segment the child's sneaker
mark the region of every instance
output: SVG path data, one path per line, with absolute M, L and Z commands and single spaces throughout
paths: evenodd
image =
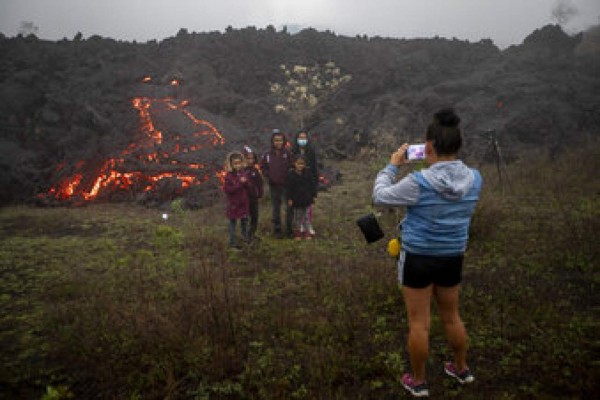
M 474 381 L 474 377 L 470 370 L 466 367 L 462 372 L 458 372 L 455 366 L 452 362 L 446 362 L 444 365 L 444 370 L 446 374 L 456 379 L 459 383 L 463 384 L 470 383 Z
M 406 390 L 407 390 L 415 397 L 429 397 L 429 392 L 426 381 L 418 384 L 414 380 L 414 379 L 409 373 L 405 373 L 402 378 L 402 384 Z

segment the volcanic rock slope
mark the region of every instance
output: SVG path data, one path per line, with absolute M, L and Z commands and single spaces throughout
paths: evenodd
M 314 65 L 334 61 L 344 74 L 351 74 L 352 80 L 318 106 L 306 124 L 317 135 L 322 154 L 342 156 L 353 151 L 353 132 L 362 132 L 374 146 L 387 152 L 399 142 L 418 140 L 432 113 L 443 106 L 454 106 L 463 118 L 467 155 L 477 156 L 486 148 L 485 132 L 494 129 L 508 157 L 517 157 L 519 147 L 541 146 L 554 152 L 600 131 L 600 56 L 598 28 L 571 37 L 556 26 L 548 25 L 532 33 L 522 44 L 501 51 L 488 39 L 476 43 L 442 38 L 404 40 L 359 36 L 353 38 L 307 29 L 293 35 L 269 27 L 265 29 L 248 28 L 224 32 L 190 33 L 183 29 L 174 37 L 158 42 L 137 43 L 122 42 L 96 36 L 51 42 L 32 37 L 0 38 L 0 202 L 5 203 L 35 198 L 44 193 L 57 200 L 57 185 L 73 190 L 72 176 L 82 173 L 88 187 L 79 196 L 92 196 L 94 179 L 84 176 L 110 172 L 119 185 L 141 173 L 159 179 L 165 171 L 197 183 L 213 180 L 226 152 L 248 143 L 260 152 L 267 148 L 271 129 L 278 128 L 291 133 L 295 128 L 284 115 L 275 113 L 269 83 L 283 81 L 281 65 Z

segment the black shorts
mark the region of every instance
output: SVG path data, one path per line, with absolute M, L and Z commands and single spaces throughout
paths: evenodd
M 398 265 L 399 271 L 399 276 L 403 285 L 412 288 L 424 288 L 432 284 L 444 287 L 451 287 L 455 286 L 461 282 L 464 256 L 463 255 L 453 256 L 431 256 L 411 254 L 403 251 L 400 257 Z

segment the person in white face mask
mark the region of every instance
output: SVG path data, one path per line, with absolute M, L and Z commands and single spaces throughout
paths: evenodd
M 313 202 L 307 209 L 307 218 L 309 222 L 309 228 L 307 234 L 314 237 L 316 233 L 312 224 L 313 218 L 313 208 L 314 200 L 316 199 L 318 190 L 319 178 L 317 158 L 316 150 L 312 144 L 309 133 L 304 130 L 296 132 L 292 147 L 292 154 L 295 156 L 302 156 L 306 161 L 306 167 L 312 178 L 313 186 L 312 188 Z

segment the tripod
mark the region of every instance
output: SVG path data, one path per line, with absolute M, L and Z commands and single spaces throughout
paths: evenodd
M 487 129 L 482 135 L 487 139 L 487 145 L 485 151 L 481 160 L 480 159 L 479 168 L 482 165 L 484 160 L 491 154 L 494 158 L 498 175 L 500 186 L 504 190 L 503 175 L 507 184 L 510 185 L 506 168 L 506 164 L 503 159 L 500 147 L 497 139 L 496 130 L 494 129 Z

